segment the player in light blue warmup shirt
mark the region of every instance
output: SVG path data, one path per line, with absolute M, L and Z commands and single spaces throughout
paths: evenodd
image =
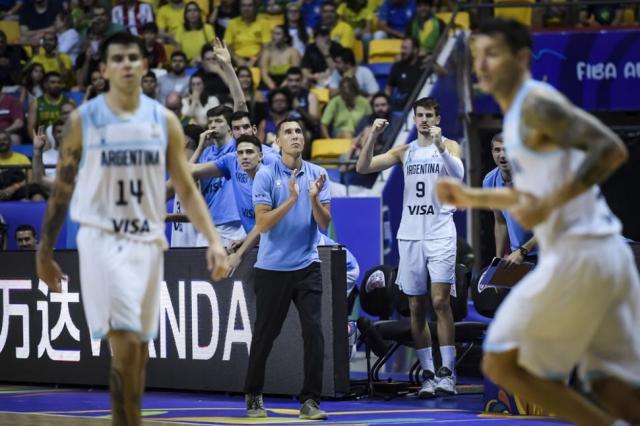
M 535 263 L 537 262 L 537 247 L 535 238 L 532 232 L 526 230 L 516 221 L 508 210 L 494 210 L 495 229 L 494 227 L 496 250 L 496 257 L 500 258 L 504 255 L 506 242 L 509 241 L 511 254 L 505 259 L 509 262 L 519 264 L 524 260 Z M 486 188 L 494 188 L 513 187 L 511 169 L 506 157 L 502 133 L 494 135 L 491 144 L 493 158 L 497 166 L 485 176 L 482 187 Z

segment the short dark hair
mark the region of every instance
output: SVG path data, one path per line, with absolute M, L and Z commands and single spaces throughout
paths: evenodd
M 437 100 L 433 97 L 424 97 L 417 100 L 413 103 L 413 110 L 415 114 L 417 107 L 422 107 L 426 109 L 433 109 L 436 116 L 440 116 L 440 106 Z
M 149 77 L 153 79 L 157 82 L 157 77 L 153 71 L 149 70 L 150 71 L 146 71 L 148 72 L 144 74 L 142 78 L 144 78 Z
M 204 54 L 210 51 L 213 51 L 213 47 L 209 43 L 205 43 L 202 47 L 200 53 L 201 54 L 201 58 L 204 59 Z
M 294 66 L 295 67 L 290 67 L 287 71 L 286 75 L 287 77 L 290 75 L 303 75 L 302 69 L 300 67 Z
M 345 63 L 350 65 L 355 66 L 356 62 L 355 55 L 352 49 L 348 48 L 341 48 L 331 56 L 334 58 L 339 58 Z
M 62 77 L 60 73 L 56 71 L 50 71 L 46 73 L 45 73 L 43 77 L 43 83 L 47 82 L 51 77 L 57 77 L 61 79 Z
M 138 37 L 131 34 L 127 32 L 116 32 L 103 40 L 100 46 L 100 60 L 103 64 L 107 62 L 107 58 L 108 50 L 110 46 L 116 44 L 128 46 L 129 45 L 135 45 L 139 48 L 141 55 L 144 55 L 144 46 L 142 40 Z
M 502 143 L 504 142 L 503 133 L 501 132 L 499 132 L 492 137 L 491 142 L 492 148 L 494 142 L 498 142 Z
M 31 231 L 35 239 L 37 236 L 37 234 L 35 229 L 32 225 L 28 224 L 22 224 L 17 227 L 15 231 L 15 235 L 17 236 L 17 233 L 20 232 L 27 231 Z
M 177 50 L 179 51 L 175 51 L 171 54 L 170 59 L 173 60 L 174 58 L 175 57 L 179 56 L 183 58 L 186 62 L 187 61 L 187 57 L 185 53 L 181 51 Z
M 268 104 L 271 109 L 271 107 L 274 99 L 277 94 L 281 94 L 285 96 L 287 101 L 287 108 L 289 111 L 292 107 L 292 105 L 293 101 L 291 93 L 287 88 L 280 87 L 278 88 L 272 89 L 268 95 Z
M 183 132 L 188 138 L 186 147 L 195 150 L 197 147 L 200 135 L 204 130 L 201 126 L 194 124 L 189 124 L 184 126 L 183 127 Z
M 257 147 L 258 152 L 262 152 L 262 144 L 260 140 L 254 135 L 242 135 L 236 139 L 236 147 L 241 143 L 250 143 Z
M 320 25 L 314 29 L 314 37 L 316 38 L 319 36 L 329 36 L 331 31 L 331 29 L 329 27 Z
M 475 33 L 492 37 L 498 35 L 502 35 L 510 50 L 514 53 L 524 48 L 531 50 L 533 50 L 533 43 L 530 31 L 524 24 L 512 19 L 496 18 L 492 18 L 481 24 Z
M 372 107 L 374 102 L 377 98 L 381 97 L 385 98 L 388 103 L 390 103 L 390 97 L 384 92 L 380 91 L 375 93 L 371 96 L 371 100 L 370 103 Z
M 404 40 L 410 40 L 412 43 L 413 48 L 419 48 L 419 45 L 420 47 L 419 41 L 416 37 L 407 35 L 407 36 L 404 37 Z
M 279 123 L 278 124 L 276 128 L 276 136 L 278 136 L 283 125 L 290 122 L 294 122 L 298 124 L 302 130 L 302 131 L 304 135 L 305 128 L 302 121 L 292 117 L 287 117 Z
M 154 22 L 147 22 L 142 26 L 141 31 L 142 33 L 151 32 L 158 33 L 159 31 L 159 29 L 156 23 Z
M 52 130 L 55 130 L 56 127 L 64 126 L 65 125 L 65 121 L 58 119 L 60 120 L 55 121 L 52 125 Z
M 224 105 L 219 105 L 210 109 L 206 113 L 207 117 L 210 118 L 222 115 L 225 119 L 228 125 L 231 126 L 231 117 L 233 113 L 232 109 Z
M 248 118 L 250 123 L 253 124 L 251 119 L 251 115 L 246 111 L 234 111 L 231 116 L 230 122 L 236 121 L 240 120 L 244 118 Z

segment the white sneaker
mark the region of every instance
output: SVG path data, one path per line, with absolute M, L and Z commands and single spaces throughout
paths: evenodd
M 437 382 L 435 378 L 434 373 L 428 370 L 424 370 L 423 375 L 425 378 L 419 391 L 418 392 L 418 397 L 422 399 L 434 398 L 436 395 L 436 390 Z
M 455 377 L 450 369 L 442 365 L 436 374 L 437 385 L 435 389 L 435 393 L 440 396 L 453 395 L 457 394 L 456 387 L 456 382 Z

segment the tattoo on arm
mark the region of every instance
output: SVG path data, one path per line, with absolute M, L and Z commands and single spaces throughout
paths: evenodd
M 66 218 L 68 208 L 68 204 L 73 192 L 75 185 L 75 178 L 77 173 L 82 151 L 81 146 L 78 147 L 71 143 L 64 143 L 58 163 L 56 177 L 43 222 L 42 229 L 42 235 L 41 246 L 47 249 L 52 249 L 54 245 L 59 231 Z M 70 119 L 65 126 L 63 135 L 65 142 L 69 142 L 70 126 Z

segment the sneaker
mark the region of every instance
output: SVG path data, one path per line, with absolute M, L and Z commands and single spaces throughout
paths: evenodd
M 319 403 L 312 399 L 308 399 L 303 404 L 300 409 L 300 414 L 298 418 L 308 420 L 326 420 L 328 417 L 327 413 L 319 408 Z
M 267 417 L 267 412 L 264 406 L 262 394 L 246 394 L 245 397 L 247 416 L 251 418 L 263 418 Z
M 435 392 L 437 384 L 435 377 L 433 372 L 428 370 L 423 370 L 423 374 L 424 380 L 420 389 L 418 392 L 418 397 L 422 399 L 426 399 L 436 397 Z
M 456 382 L 455 377 L 450 369 L 442 365 L 438 370 L 436 375 L 437 385 L 435 389 L 436 394 L 443 396 L 448 395 L 453 395 L 457 394 L 456 387 Z

